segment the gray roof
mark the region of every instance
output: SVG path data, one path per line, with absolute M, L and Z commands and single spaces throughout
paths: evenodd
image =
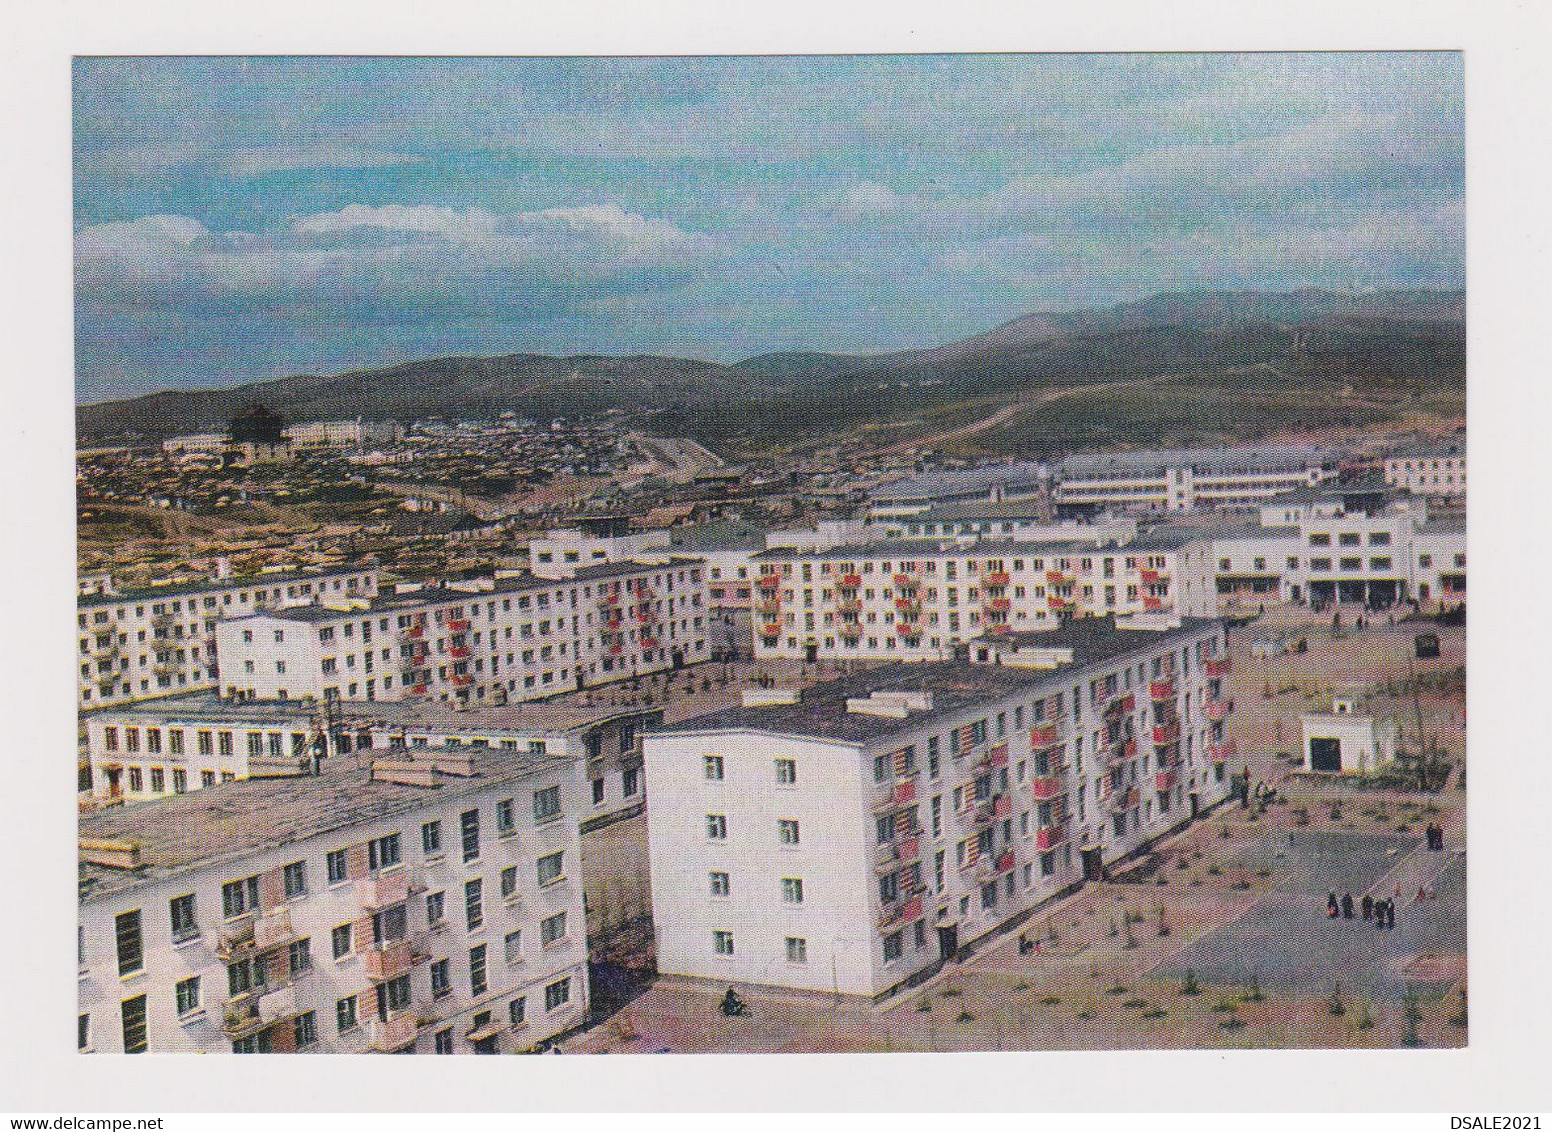
M 1387 455 L 1387 459 L 1445 458 L 1466 456 L 1466 442 L 1463 437 L 1458 439 L 1442 439 L 1426 440 L 1400 446 L 1393 450 Z
M 1178 549 L 1190 541 L 1208 536 L 1188 528 L 1165 527 L 1141 533 L 1132 540 L 1120 542 L 1113 538 L 1030 540 L 984 538 L 961 545 L 951 537 L 892 539 L 860 544 L 851 544 L 810 552 L 774 548 L 754 557 L 761 560 L 816 559 L 839 560 L 862 559 L 908 559 L 915 555 L 924 557 L 951 554 L 979 557 L 989 555 L 1024 557 L 1065 553 L 1082 554 L 1125 554 Z
M 950 495 L 991 489 L 997 487 L 1036 485 L 1046 479 L 1047 471 L 1043 465 L 1029 462 L 1017 462 L 946 471 L 927 472 L 879 486 L 869 493 L 875 501 L 891 501 L 927 500 L 942 495 Z
M 138 601 L 152 601 L 198 594 L 283 585 L 298 581 L 312 581 L 368 572 L 378 568 L 373 564 L 350 567 L 341 567 L 317 571 L 292 571 L 216 579 L 208 579 L 168 585 L 139 587 L 123 590 L 113 594 L 90 594 L 78 597 L 78 606 L 84 608 Z
M 1464 534 L 1467 529 L 1467 521 L 1465 515 L 1450 515 L 1427 520 L 1419 529 L 1420 534 Z
M 670 548 L 688 553 L 711 553 L 719 551 L 756 551 L 765 549 L 765 528 L 740 520 L 713 521 L 670 529 Z
M 189 793 L 101 810 L 80 818 L 79 837 L 129 841 L 138 846 L 141 864 L 132 870 L 79 863 L 80 900 L 94 899 L 220 861 L 240 859 L 260 851 L 307 840 L 330 832 L 414 811 L 432 800 L 441 801 L 481 792 L 553 769 L 568 760 L 524 751 L 460 748 L 458 754 L 474 753 L 476 776 L 466 778 L 443 776 L 438 787 L 418 787 L 374 780 L 367 766 L 356 767 L 348 756 L 329 760 L 320 775 L 244 780 L 220 784 Z M 398 752 L 396 758 L 424 752 Z
M 895 522 L 935 522 L 969 520 L 1002 520 L 1025 519 L 1042 520 L 1040 503 L 1036 500 L 1004 500 L 994 502 L 988 501 L 953 504 L 935 507 L 918 514 L 888 521 Z
M 1210 449 L 1168 449 L 1077 455 L 1066 457 L 1058 463 L 1056 471 L 1059 478 L 1103 476 L 1161 476 L 1169 468 L 1190 467 L 1196 474 L 1260 474 L 1295 471 L 1332 464 L 1338 455 L 1334 449 L 1303 445 L 1277 445 L 1273 446 Z
M 1144 649 L 1158 649 L 1160 642 L 1180 637 L 1194 637 L 1220 624 L 1216 619 L 1182 617 L 1178 628 L 1162 629 L 1117 629 L 1115 616 L 1074 618 L 1052 630 L 1017 632 L 987 641 L 1000 649 L 1009 647 L 1070 648 L 1074 653 L 1069 671 L 1104 664 Z

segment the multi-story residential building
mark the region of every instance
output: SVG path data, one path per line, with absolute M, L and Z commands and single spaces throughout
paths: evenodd
M 1300 601 L 1313 604 L 1354 603 L 1387 608 L 1401 602 L 1462 600 L 1466 589 L 1466 533 L 1463 519 L 1429 520 L 1425 499 L 1369 483 L 1304 489 L 1269 502 L 1260 509 L 1260 526 L 1246 525 L 1212 531 L 1216 587 L 1221 598 Z
M 332 704 L 302 700 L 231 700 L 206 692 L 99 710 L 84 718 L 93 794 L 99 802 L 134 802 L 190 793 L 229 781 L 309 773 L 323 760 L 348 758 L 366 750 L 378 755 L 429 748 L 535 750 L 577 761 L 584 769 L 586 795 L 577 810 L 585 831 L 640 813 L 645 800 L 639 743 L 641 734 L 661 721 L 661 709 L 533 703 L 503 707 L 479 706 L 460 709 L 435 701 L 344 701 Z
M 84 1052 L 350 1052 L 496 1053 L 522 1051 L 584 1022 L 588 993 L 578 830 L 580 763 L 522 750 L 432 748 L 372 758 L 370 765 L 333 758 L 318 775 L 257 779 L 87 815 L 79 821 L 78 1046 Z
M 228 577 L 186 583 L 82 594 L 78 599 L 79 706 L 87 709 L 217 685 L 216 626 L 223 620 L 306 603 L 372 597 L 377 591 L 377 568 L 365 567 L 325 572 L 276 572 L 247 577 Z
M 1127 538 L 1136 535 L 1138 525 L 1135 518 L 1107 516 L 1088 523 L 1070 519 L 1054 522 L 1045 506 L 1031 500 L 991 504 L 968 504 L 937 508 L 914 515 L 884 519 L 870 525 L 884 538 L 949 538 L 966 536 L 1044 541 L 1085 537 Z
M 1025 919 L 1032 909 L 1219 802 L 1229 791 L 1228 666 L 1225 632 L 1219 622 L 1142 620 L 1132 629 L 1109 619 L 1091 619 L 982 646 L 987 663 L 889 664 L 797 692 L 750 692 L 742 706 L 684 721 L 648 734 L 643 749 L 654 792 L 648 838 L 659 971 L 724 984 L 752 983 L 876 998 L 921 980 L 967 945 Z
M 604 683 L 671 670 L 708 659 L 704 567 L 697 561 L 673 558 L 658 564 L 623 562 L 581 568 L 562 578 L 524 576 L 479 583 L 479 588 L 437 588 L 384 596 L 348 607 L 320 605 L 269 611 L 216 625 L 222 691 L 233 697 L 390 700 L 417 698 L 499 703 L 537 699 Z
M 936 508 L 958 504 L 989 503 L 1038 497 L 1047 489 L 1049 471 L 1044 465 L 1030 462 L 1011 462 L 957 470 L 928 472 L 902 478 L 873 488 L 869 493 L 868 519 L 875 521 L 914 515 Z
M 404 438 L 403 426 L 393 421 L 366 421 L 359 417 L 353 420 L 302 423 L 287 426 L 282 433 L 294 449 L 323 448 L 361 448 L 369 446 L 396 444 Z
M 1189 531 L 1164 531 L 1122 541 L 1094 538 L 1049 542 L 1001 539 L 944 541 L 893 539 L 806 555 L 771 550 L 761 556 L 754 601 L 755 656 L 813 659 L 949 659 L 964 642 L 975 637 L 1053 628 L 1074 617 L 1149 611 L 1201 617 L 1215 613 L 1210 542 Z
M 1467 492 L 1466 441 L 1461 438 L 1421 443 L 1400 448 L 1384 457 L 1385 483 L 1423 497 L 1463 497 Z
M 1254 448 L 1163 450 L 1068 456 L 1055 467 L 1055 503 L 1065 510 L 1189 511 L 1198 509 L 1253 506 L 1296 488 L 1314 486 L 1338 476 L 1340 457 L 1335 450 L 1310 446 L 1282 445 Z
M 165 455 L 178 456 L 195 453 L 220 455 L 230 442 L 230 437 L 223 433 L 204 433 L 175 436 L 163 441 L 162 448 Z

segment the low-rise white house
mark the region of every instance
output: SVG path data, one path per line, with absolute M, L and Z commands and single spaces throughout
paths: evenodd
M 252 780 L 90 814 L 79 822 L 78 1045 L 82 1052 L 123 1053 L 395 1052 L 492 1053 L 523 1051 L 586 1020 L 588 990 L 577 815 L 581 785 L 577 761 L 524 751 L 428 749 L 369 761 L 331 760 L 321 774 Z
M 1393 720 L 1356 712 L 1353 700 L 1337 698 L 1330 713 L 1305 713 L 1300 716 L 1305 771 L 1324 773 L 1372 773 L 1395 761 L 1397 729 Z
M 926 977 L 966 945 L 1022 919 L 1035 907 L 1223 799 L 1235 746 L 1224 730 L 1231 708 L 1225 631 L 1218 621 L 1156 621 L 1133 629 L 1095 618 L 986 648 L 985 662 L 892 664 L 793 693 L 752 692 L 744 704 L 648 733 L 643 752 L 654 790 L 648 836 L 659 971 L 723 985 L 749 983 L 877 998 Z

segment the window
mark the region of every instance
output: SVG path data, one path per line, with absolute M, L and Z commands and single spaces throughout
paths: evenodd
M 512 965 L 522 962 L 521 939 L 521 929 L 508 932 L 504 938 L 504 953 L 507 964 Z
M 444 958 L 437 960 L 430 965 L 430 985 L 433 998 L 441 998 L 450 994 L 452 989 L 450 979 L 450 961 Z
M 706 827 L 707 837 L 712 840 L 727 840 L 727 824 L 725 815 L 719 814 L 707 814 L 706 819 Z
M 545 822 L 561 816 L 561 808 L 560 787 L 556 785 L 535 792 L 533 798 L 533 807 L 534 819 L 536 823 Z
M 368 842 L 369 858 L 369 868 L 374 872 L 400 864 L 402 859 L 400 834 L 394 833 Z
M 392 1012 L 406 1010 L 412 1003 L 412 989 L 410 976 L 406 974 L 397 977 L 379 986 L 378 991 L 380 1015 L 386 1015 Z
M 883 958 L 886 963 L 900 959 L 903 954 L 903 932 L 896 931 L 885 936 L 883 942 Z
M 797 964 L 806 963 L 807 957 L 806 939 L 799 937 L 786 937 L 785 941 L 787 962 Z
M 602 805 L 605 800 L 606 784 L 604 777 L 598 777 L 591 780 L 591 801 L 594 806 Z
M 338 1031 L 342 1034 L 355 1029 L 359 1026 L 357 1004 L 357 998 L 354 994 L 336 1001 L 336 1017 Z
M 90 1048 L 90 1015 L 81 1013 L 78 1017 L 78 1050 L 85 1050 Z
M 570 1001 L 570 991 L 571 979 L 567 977 L 545 986 L 546 1011 L 553 1011 L 566 1004 Z
M 510 900 L 516 897 L 518 893 L 517 866 L 509 866 L 502 869 L 500 875 L 500 888 L 502 899 Z
M 428 857 L 440 856 L 441 852 L 441 834 L 440 821 L 433 821 L 422 824 L 422 842 L 424 855 Z
M 445 892 L 429 893 L 426 898 L 426 908 L 428 924 L 433 929 L 442 926 L 445 915 Z
M 538 859 L 537 866 L 537 874 L 538 882 L 541 887 L 560 881 L 564 877 L 563 865 L 564 851 L 558 851 Z
M 331 946 L 333 958 L 338 960 L 346 956 L 352 951 L 353 933 L 353 924 L 347 923 L 333 928 L 331 934 Z
M 296 1049 L 301 1049 L 314 1045 L 318 1041 L 316 1018 L 316 1012 L 309 1010 L 294 1019 L 293 1027 Z
M 115 917 L 115 931 L 118 971 L 119 975 L 123 976 L 140 971 L 143 967 L 143 953 L 141 931 L 141 914 L 139 909 L 121 914 Z
M 310 949 L 310 939 L 304 938 L 291 943 L 288 948 L 289 973 L 294 980 L 312 969 L 312 963 Z
M 483 894 L 482 890 L 483 882 L 479 877 L 465 883 L 465 904 L 467 929 L 471 931 L 478 929 L 483 923 Z
M 778 823 L 779 842 L 784 845 L 796 845 L 800 843 L 800 832 L 798 820 L 790 819 L 780 819 Z
M 525 1024 L 526 1008 L 526 998 L 521 996 L 512 1000 L 509 1005 L 509 1021 L 512 1026 L 517 1027 Z
M 182 769 L 174 769 L 172 773 L 173 789 L 176 794 L 182 794 L 187 792 L 187 772 Z
M 200 933 L 196 918 L 196 903 L 193 893 L 169 900 L 172 938 L 175 943 L 197 937 Z
M 434 1036 L 434 1050 L 436 1055 L 451 1055 L 454 1051 L 454 1040 L 452 1028 L 449 1027 L 436 1032 Z
M 463 861 L 468 862 L 478 858 L 480 851 L 479 810 L 471 810 L 461 814 L 460 819 L 461 840 Z
M 471 996 L 477 997 L 484 994 L 488 989 L 486 965 L 486 945 L 480 944 L 470 949 L 469 954 L 470 990 Z
M 798 904 L 803 903 L 803 882 L 801 878 L 783 878 L 781 882 L 782 894 L 783 903 Z
M 346 854 L 344 850 L 337 850 L 327 853 L 326 858 L 327 881 L 331 885 L 341 883 L 347 879 L 347 865 Z
M 512 799 L 499 800 L 496 806 L 496 822 L 498 835 L 509 834 L 515 831 L 514 804 Z
M 776 759 L 775 764 L 776 780 L 779 785 L 796 785 L 796 767 L 795 760 L 789 759 Z
M 709 874 L 710 882 L 710 894 L 715 897 L 725 897 L 730 895 L 730 879 L 729 874 L 725 872 L 714 871 Z
M 146 996 L 142 994 L 123 1001 L 121 1008 L 123 1046 L 125 1054 L 144 1053 L 148 1050 L 146 1020 L 147 1016 L 146 1003 Z
M 563 911 L 541 920 L 541 946 L 549 946 L 566 938 L 567 913 Z
M 622 778 L 622 793 L 627 798 L 635 796 L 640 790 L 640 769 L 633 767 L 624 770 Z
M 153 767 L 150 771 L 150 788 L 152 793 L 165 793 L 165 777 L 163 769 L 159 767 Z
M 175 986 L 175 998 L 177 1014 L 182 1018 L 200 1009 L 200 979 L 197 975 L 177 982 Z
M 307 890 L 305 862 L 299 861 L 285 866 L 283 872 L 284 892 L 287 899 L 305 895 Z
M 734 954 L 734 943 L 733 934 L 729 931 L 718 930 L 713 932 L 714 953 L 719 955 L 730 956 Z
M 724 760 L 721 756 L 707 755 L 703 760 L 705 778 L 709 780 L 724 780 Z

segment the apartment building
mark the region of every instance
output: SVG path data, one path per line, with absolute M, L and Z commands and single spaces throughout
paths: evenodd
M 399 443 L 404 437 L 403 427 L 394 421 L 366 421 L 358 417 L 352 420 L 298 423 L 283 429 L 283 436 L 294 449 L 327 448 L 362 448 L 374 445 L 389 445 Z
M 524 701 L 678 668 L 708 659 L 704 566 L 696 561 L 672 558 L 654 565 L 624 562 L 580 568 L 563 578 L 524 576 L 477 583 L 478 588 L 443 587 L 383 596 L 346 607 L 319 605 L 267 611 L 216 625 L 222 689 L 227 696 L 262 699 L 339 698 L 350 700 L 438 699 L 463 703 Z
M 224 620 L 311 602 L 371 598 L 378 590 L 378 573 L 374 566 L 324 572 L 280 572 L 120 590 L 110 587 L 78 596 L 79 707 L 89 709 L 217 685 L 216 625 Z
M 577 761 L 521 751 L 431 748 L 370 761 L 330 760 L 319 775 L 258 779 L 90 814 L 79 821 L 78 1046 L 83 1053 L 495 1053 L 523 1051 L 586 1020 L 588 993 L 578 827 L 580 767 Z
M 1046 505 L 1037 501 L 1018 501 L 992 504 L 968 504 L 937 508 L 913 515 L 882 519 L 869 526 L 884 538 L 939 538 L 968 537 L 1043 540 L 1083 537 L 1124 538 L 1134 536 L 1139 528 L 1136 519 L 1129 517 L 1105 517 L 1086 524 L 1072 519 L 1053 521 Z
M 639 735 L 661 721 L 661 709 L 531 703 L 507 707 L 477 706 L 466 708 L 436 701 L 323 702 L 300 700 L 231 700 L 205 692 L 100 710 L 84 718 L 93 796 L 98 802 L 137 802 L 194 792 L 230 781 L 311 773 L 324 761 L 436 749 L 542 750 L 553 757 L 570 758 L 584 768 L 585 795 L 578 809 L 584 832 L 639 813 L 645 801 Z
M 1388 454 L 1384 461 L 1384 475 L 1387 484 L 1424 497 L 1458 497 L 1467 494 L 1466 457 L 1466 440 L 1462 435 L 1457 438 L 1404 446 Z
M 1223 627 L 1217 621 L 1139 619 L 1139 626 L 1097 617 L 986 646 L 984 662 L 889 664 L 797 692 L 750 692 L 741 706 L 677 723 L 647 735 L 643 754 L 655 790 L 648 838 L 659 971 L 725 985 L 758 984 L 877 998 L 928 977 L 964 946 L 1021 921 L 1031 910 L 1219 802 L 1227 793 L 1235 742 L 1227 736 L 1229 663 Z
M 1056 506 L 1069 510 L 1190 511 L 1200 509 L 1255 506 L 1279 494 L 1333 480 L 1339 473 L 1340 454 L 1332 449 L 1297 444 L 1262 447 L 1162 450 L 1066 456 L 1054 470 Z
M 1212 533 L 1216 588 L 1222 600 L 1286 600 L 1315 604 L 1358 603 L 1381 608 L 1411 601 L 1463 601 L 1466 590 L 1466 532 L 1463 518 L 1429 519 L 1426 499 L 1371 483 L 1305 489 L 1269 502 L 1260 509 L 1260 524 L 1220 528 Z
M 990 503 L 1039 497 L 1046 490 L 1049 472 L 1045 465 L 1029 462 L 1010 462 L 964 469 L 920 473 L 877 486 L 869 492 L 868 519 L 876 521 L 919 514 L 935 508 L 960 504 Z
M 1049 542 L 1010 539 L 938 541 L 893 539 L 809 554 L 770 551 L 761 555 L 754 600 L 755 656 L 809 659 L 936 660 L 952 658 L 960 645 L 975 637 L 1054 628 L 1071 618 L 1137 612 L 1171 612 L 1192 617 L 1215 614 L 1210 542 L 1189 531 L 1164 531 L 1122 541 L 1094 538 Z

